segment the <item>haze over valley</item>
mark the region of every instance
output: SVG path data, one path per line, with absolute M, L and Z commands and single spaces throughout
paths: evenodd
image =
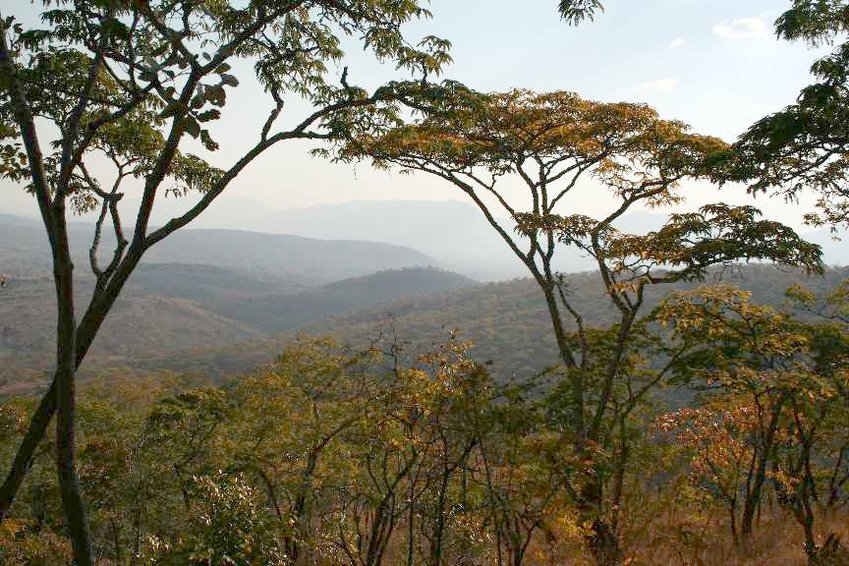
M 5 3 L 0 29 L 0 565 L 171 566 L 645 566 L 849 565 L 849 7 L 849 0 L 532 0 L 528 2 L 435 0 L 35 0 Z
M 277 212 L 242 210 L 231 220 L 266 232 L 223 229 L 185 229 L 152 250 L 133 276 L 92 349 L 90 369 L 82 373 L 90 376 L 99 368 L 126 366 L 144 370 L 167 369 L 200 373 L 222 379 L 269 363 L 300 334 L 334 335 L 351 342 L 367 340 L 389 324 L 403 341 L 415 342 L 414 350 L 422 350 L 458 329 L 460 338 L 473 341 L 477 354 L 490 361 L 500 380 L 538 372 L 556 361 L 542 301 L 516 258 L 503 250 L 504 245 L 472 207 L 458 202 L 354 202 Z M 13 215 L 0 215 L 0 271 L 9 278 L 0 301 L 0 373 L 6 392 L 42 387 L 45 382 L 53 349 L 55 300 L 45 239 L 37 221 Z M 833 268 L 824 279 L 804 280 L 801 275 L 752 266 L 741 271 L 715 274 L 756 292 L 756 300 L 781 305 L 783 290 L 795 281 L 804 281 L 815 289 L 828 290 L 846 271 Z M 614 320 L 597 275 L 582 273 L 593 265 L 575 250 L 562 266 L 578 302 L 589 305 L 585 317 L 597 326 Z M 88 243 L 93 226 L 82 221 L 71 225 L 75 262 L 82 278 L 76 293 L 84 305 L 95 282 L 88 272 Z M 637 212 L 620 219 L 621 229 L 637 232 L 655 230 L 664 222 L 661 215 Z M 840 260 L 847 251 L 825 231 L 815 234 Z M 101 247 L 108 250 L 113 245 L 107 233 Z M 652 293 L 652 305 L 668 290 Z M 285 227 L 298 235 L 278 234 Z M 245 214 L 258 216 L 247 223 Z

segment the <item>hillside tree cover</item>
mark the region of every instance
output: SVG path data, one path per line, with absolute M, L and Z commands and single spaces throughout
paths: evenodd
M 390 85 L 370 93 L 349 83 L 347 68 L 338 78 L 329 69 L 343 58 L 342 38 L 353 37 L 378 58 L 421 76 L 436 73 L 448 59 L 446 41 L 428 36 L 415 48 L 400 33 L 403 23 L 430 14 L 415 1 L 263 1 L 244 3 L 189 1 L 134 2 L 117 0 L 84 2 L 44 2 L 39 22 L 31 24 L 8 13 L 0 17 L 0 101 L 3 177 L 22 183 L 37 203 L 52 252 L 57 302 L 57 339 L 55 379 L 36 412 L 0 494 L 0 516 L 5 515 L 54 412 L 57 416 L 56 459 L 65 509 L 77 564 L 92 564 L 90 540 L 75 468 L 74 439 L 74 377 L 103 321 L 147 249 L 198 217 L 256 157 L 283 141 L 301 139 L 333 142 L 356 130 L 378 128 L 395 117 L 394 100 L 403 87 Z M 268 95 L 269 109 L 265 123 L 257 125 L 255 145 L 244 148 L 236 162 L 220 168 L 185 147 L 206 155 L 219 148 L 212 125 L 239 90 L 233 67 L 240 59 L 253 67 L 251 74 Z M 70 256 L 67 225 L 68 213 L 96 211 L 99 216 L 91 242 L 90 264 L 97 286 L 86 309 L 78 309 L 74 301 L 74 267 Z M 199 195 L 183 214 L 154 229 L 149 224 L 155 202 L 168 194 L 183 196 Z M 140 186 L 141 204 L 132 212 L 122 208 L 122 198 L 133 186 Z M 286 103 L 301 98 L 313 107 L 302 117 L 287 116 Z M 99 247 L 105 230 L 114 232 L 116 247 L 101 254 Z
M 82 384 L 79 414 L 81 483 L 89 499 L 94 551 L 101 559 L 118 563 L 241 564 L 329 563 L 336 564 L 586 564 L 585 535 L 573 490 L 576 461 L 564 441 L 570 417 L 556 391 L 534 381 L 498 384 L 470 356 L 469 346 L 451 337 L 417 357 L 392 337 L 392 327 L 385 327 L 369 342 L 353 349 L 331 339 L 304 339 L 289 345 L 273 365 L 220 387 L 169 374 L 142 377 L 115 372 Z M 633 462 L 621 476 L 619 527 L 626 559 L 642 563 L 748 563 L 742 540 L 760 531 L 768 535 L 773 562 L 803 560 L 802 539 L 814 564 L 836 545 L 834 536 L 822 544 L 825 512 L 845 517 L 849 468 L 845 420 L 849 343 L 844 322 L 829 319 L 845 311 L 844 287 L 823 298 L 797 287 L 793 295 L 823 320 L 803 322 L 778 309 L 751 304 L 745 293 L 723 285 L 672 294 L 654 317 L 667 326 L 650 330 L 641 344 L 644 353 L 659 343 L 680 352 L 668 373 L 702 393 L 704 397 L 673 413 L 647 403 L 634 413 L 626 438 Z M 67 563 L 70 553 L 49 446 L 41 446 L 13 514 L 0 527 L 0 560 L 10 564 Z M 33 399 L 15 398 L 0 404 L 0 453 L 7 457 L 24 430 Z M 777 505 L 791 517 L 780 538 L 764 520 Z M 636 385 L 640 371 L 651 377 L 652 366 L 631 355 L 627 369 Z M 750 533 L 743 534 L 747 509 L 756 510 Z M 604 329 L 592 337 L 605 340 Z
M 845 431 L 849 365 L 845 284 L 824 297 L 796 286 L 789 296 L 805 315 L 752 304 L 746 293 L 724 285 L 673 294 L 653 313 L 645 313 L 646 295 L 658 286 L 702 279 L 711 269 L 759 259 L 820 273 L 820 250 L 751 207 L 717 203 L 670 217 L 663 227 L 647 234 L 628 234 L 615 227 L 624 214 L 638 206 L 661 209 L 684 200 L 687 182 L 781 171 L 781 185 L 820 168 L 840 180 L 842 151 L 814 143 L 800 154 L 770 153 L 774 138 L 746 137 L 734 147 L 657 115 L 646 105 L 589 101 L 567 91 L 479 93 L 455 82 L 428 83 L 448 60 L 448 42 L 431 36 L 412 48 L 400 32 L 406 22 L 429 15 L 416 1 L 128 2 L 45 2 L 41 24 L 31 27 L 10 16 L 0 18 L 0 125 L 3 176 L 24 185 L 37 202 L 51 247 L 58 309 L 56 367 L 52 385 L 40 402 L 14 398 L 0 404 L 0 450 L 14 462 L 0 493 L 0 559 L 11 564 L 110 561 L 208 564 L 569 563 L 578 556 L 603 565 L 621 565 L 638 553 L 647 562 L 701 562 L 701 549 L 689 522 L 720 509 L 736 552 L 750 557 L 759 514 L 773 501 L 798 524 L 809 561 L 818 564 L 841 547 L 835 535 L 819 543 L 819 521 L 849 506 L 849 441 Z M 545 301 L 559 363 L 542 374 L 499 385 L 454 336 L 413 357 L 387 328 L 363 348 L 353 349 L 328 339 L 307 340 L 287 348 L 275 364 L 235 383 L 214 387 L 169 375 L 127 383 L 109 374 L 77 403 L 76 375 L 102 323 L 147 250 L 199 216 L 253 160 L 280 142 L 301 139 L 326 142 L 317 153 L 336 157 L 425 172 L 451 183 L 469 197 L 534 279 Z M 225 169 L 212 165 L 216 122 L 240 83 L 235 70 L 246 64 L 271 100 L 267 120 L 257 126 L 257 142 Z M 331 73 L 346 36 L 421 79 L 366 91 Z M 559 252 L 570 246 L 591 257 L 615 322 L 609 326 L 590 322 L 558 267 Z M 95 291 L 78 321 L 67 214 L 88 211 L 98 215 L 89 256 Z M 796 2 L 778 25 L 791 38 L 823 39 L 845 30 L 841 2 Z M 156 229 L 149 224 L 154 205 L 166 193 L 195 199 L 184 213 Z M 571 25 L 592 18 L 602 7 L 598 0 L 561 1 L 561 13 Z M 584 188 L 596 191 L 611 207 L 601 218 L 590 217 L 573 201 Z M 124 194 L 137 187 L 142 201 L 125 227 Z M 313 108 L 303 117 L 285 117 L 289 102 L 301 98 Z M 816 98 L 829 113 L 845 111 L 843 98 Z M 42 442 L 56 413 L 55 450 Z M 643 541 L 653 524 L 661 555 Z M 105 231 L 114 232 L 115 249 L 100 251 Z
M 735 207 L 720 203 L 706 206 L 696 213 L 674 214 L 660 230 L 643 235 L 622 233 L 614 226 L 621 216 L 641 203 L 657 209 L 684 200 L 680 182 L 709 177 L 717 160 L 729 148 L 719 139 L 690 133 L 684 124 L 660 119 L 647 105 L 587 101 L 570 92 L 537 93 L 519 90 L 505 93 L 481 94 L 450 84 L 432 110 L 416 121 L 376 137 L 367 135 L 353 140 L 342 152 L 343 159 L 369 157 L 378 168 L 396 164 L 410 171 L 423 171 L 450 182 L 468 196 L 528 270 L 545 298 L 563 372 L 565 405 L 571 413 L 568 429 L 576 459 L 593 460 L 593 452 L 621 451 L 614 464 L 597 462 L 577 482 L 574 492 L 584 515 L 583 521 L 594 528 L 589 542 L 600 564 L 618 564 L 622 560 L 610 511 L 619 508 L 617 481 L 623 472 L 608 472 L 626 464 L 628 444 L 621 441 L 631 413 L 666 373 L 665 369 L 652 376 L 634 371 L 631 358 L 640 350 L 641 312 L 647 286 L 702 278 L 709 267 L 758 258 L 819 271 L 819 247 L 803 242 L 792 230 L 776 222 L 757 219 L 760 213 L 752 207 Z M 573 245 L 595 261 L 607 296 L 619 316 L 607 335 L 585 326 L 580 305 L 574 302 L 557 266 L 558 250 Z M 573 194 L 581 182 L 592 181 L 612 198 L 608 213 L 598 220 L 581 213 Z M 515 224 L 515 231 L 496 220 L 504 214 Z M 524 197 L 510 186 L 518 180 Z
M 709 497 L 726 507 L 730 532 L 735 542 L 749 547 L 758 511 L 771 485 L 778 504 L 792 516 L 804 533 L 804 549 L 814 564 L 834 540 L 832 536 L 821 548 L 814 533 L 815 519 L 843 505 L 845 496 L 843 486 L 849 477 L 845 461 L 849 440 L 846 427 L 847 395 L 846 321 L 840 313 L 845 310 L 845 282 L 821 299 L 798 285 L 787 293 L 809 311 L 818 311 L 818 318 L 807 323 L 769 306 L 755 305 L 747 292 L 722 284 L 671 295 L 658 310 L 656 318 L 672 329 L 673 340 L 683 346 L 676 372 L 681 380 L 712 384 L 699 407 L 685 408 L 661 418 L 661 430 L 673 431 L 691 456 L 690 480 Z

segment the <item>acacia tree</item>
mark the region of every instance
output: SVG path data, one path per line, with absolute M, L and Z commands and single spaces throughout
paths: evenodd
M 347 68 L 338 82 L 328 68 L 342 59 L 341 38 L 352 35 L 377 57 L 419 74 L 435 73 L 448 59 L 446 41 L 429 36 L 414 48 L 402 36 L 401 27 L 406 21 L 430 15 L 417 1 L 256 0 L 249 3 L 209 2 L 199 0 L 140 2 L 126 0 L 45 2 L 40 25 L 26 26 L 7 14 L 0 18 L 0 128 L 3 177 L 23 183 L 36 200 L 51 247 L 58 311 L 56 367 L 53 383 L 39 405 L 0 494 L 0 515 L 5 515 L 23 479 L 35 449 L 55 412 L 57 416 L 57 464 L 64 506 L 77 564 L 92 564 L 88 532 L 74 464 L 74 377 L 110 308 L 147 250 L 200 215 L 253 160 L 280 142 L 296 139 L 333 141 L 350 134 L 350 130 L 377 128 L 395 118 L 394 98 L 404 87 L 392 84 L 370 93 L 347 82 Z M 207 153 L 219 148 L 209 124 L 220 117 L 228 96 L 240 82 L 230 71 L 234 59 L 252 63 L 257 82 L 269 96 L 268 118 L 257 127 L 257 139 L 233 164 L 220 168 L 182 149 L 194 139 L 199 150 Z M 79 317 L 74 298 L 74 271 L 66 223 L 69 210 L 99 212 L 89 256 L 96 283 L 90 302 Z M 184 195 L 193 191 L 200 195 L 184 212 L 156 229 L 149 225 L 155 202 L 167 193 Z M 141 186 L 141 200 L 128 231 L 122 223 L 122 198 L 134 181 Z M 300 97 L 313 106 L 305 116 L 286 116 L 286 103 Z M 104 258 L 99 249 L 104 231 L 114 232 L 115 247 Z
M 365 135 L 353 139 L 341 152 L 342 159 L 369 157 L 378 168 L 396 164 L 408 171 L 423 171 L 450 182 L 468 196 L 533 277 L 544 296 L 566 381 L 569 385 L 568 404 L 571 413 L 568 434 L 578 459 L 592 458 L 592 447 L 609 445 L 611 423 L 625 419 L 639 398 L 623 405 L 614 402 L 614 393 L 628 377 L 629 354 L 647 286 L 700 278 L 710 266 L 758 258 L 819 269 L 819 249 L 800 240 L 792 230 L 774 222 L 759 220 L 756 208 L 709 205 L 696 213 L 673 215 L 662 229 L 646 234 L 624 234 L 613 226 L 625 213 L 639 205 L 660 207 L 683 200 L 677 189 L 682 180 L 706 177 L 711 171 L 715 156 L 728 148 L 721 140 L 689 133 L 684 123 L 662 120 L 647 105 L 585 101 L 571 92 L 535 93 L 521 90 L 484 95 L 452 83 L 423 94 L 431 96 L 431 110 L 415 121 L 378 136 Z M 558 250 L 574 246 L 593 259 L 612 307 L 618 315 L 609 349 L 596 347 L 557 267 Z M 575 490 L 584 521 L 594 527 L 589 542 L 597 561 L 616 564 L 622 559 L 616 538 L 605 517 L 602 476 L 596 467 Z M 611 202 L 609 213 L 599 220 L 575 213 L 580 205 L 569 200 L 583 177 L 602 186 Z M 515 232 L 497 219 L 504 214 L 515 227 Z M 660 377 L 639 392 L 646 395 Z

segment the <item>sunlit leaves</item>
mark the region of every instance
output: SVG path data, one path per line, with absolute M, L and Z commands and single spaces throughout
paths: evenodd
M 719 139 L 687 133 L 685 124 L 661 120 L 654 111 L 644 105 L 621 103 L 603 103 L 585 100 L 570 92 L 537 93 L 521 90 L 504 93 L 482 94 L 448 84 L 437 98 L 425 99 L 427 115 L 415 123 L 394 129 L 380 138 L 359 138 L 347 148 L 344 157 L 370 156 L 378 165 L 393 162 L 412 167 L 425 167 L 428 162 L 447 170 L 470 171 L 476 167 L 484 167 L 497 173 L 514 172 L 527 160 L 539 159 L 552 178 L 563 168 L 572 165 L 576 169 L 592 169 L 601 180 L 628 198 L 647 188 L 647 181 L 656 177 L 641 177 L 645 170 L 656 171 L 659 177 L 672 180 L 687 176 L 701 176 L 707 173 L 708 158 L 726 148 Z
M 673 294 L 663 302 L 654 315 L 657 320 L 672 327 L 676 337 L 694 344 L 710 343 L 714 341 L 728 346 L 737 344 L 731 349 L 718 348 L 714 350 L 715 364 L 722 358 L 725 363 L 736 363 L 741 361 L 733 356 L 740 354 L 746 364 L 754 358 L 769 359 L 772 355 L 789 358 L 807 343 L 805 335 L 796 328 L 786 315 L 776 312 L 772 307 L 756 305 L 750 302 L 750 294 L 732 286 L 723 284 L 700 287 L 693 291 Z
M 635 269 L 649 261 L 657 266 L 679 270 L 681 278 L 699 278 L 708 266 L 753 259 L 767 259 L 776 263 L 803 267 L 812 271 L 821 271 L 819 246 L 806 243 L 791 229 L 777 222 L 756 219 L 760 212 L 751 207 L 734 207 L 722 204 L 704 206 L 699 212 L 693 213 L 674 214 L 661 229 L 643 236 L 616 235 L 610 238 L 610 255 L 620 259 L 622 267 Z
M 220 147 L 206 123 L 219 119 L 229 91 L 240 85 L 227 59 L 252 58 L 259 82 L 272 94 L 273 102 L 281 106 L 284 94 L 293 93 L 319 107 L 332 106 L 305 125 L 324 127 L 329 133 L 315 136 L 336 139 L 348 136 L 353 123 L 361 122 L 362 131 L 379 126 L 395 112 L 389 107 L 372 112 L 365 108 L 366 93 L 343 82 L 341 89 L 327 65 L 342 58 L 339 34 L 356 35 L 381 59 L 390 60 L 415 74 L 434 75 L 449 61 L 447 40 L 427 35 L 417 47 L 411 47 L 401 34 L 400 26 L 411 19 L 428 18 L 430 13 L 413 0 L 404 2 L 351 2 L 330 6 L 320 3 L 254 2 L 244 6 L 219 1 L 213 4 L 134 3 L 130 2 L 84 4 L 71 11 L 65 3 L 45 6 L 42 29 L 29 29 L 9 18 L 10 47 L 18 62 L 17 72 L 33 115 L 51 120 L 60 130 L 66 126 L 89 79 L 89 69 L 100 66 L 82 119 L 82 136 L 94 133 L 101 151 L 126 157 L 128 144 L 116 148 L 109 145 L 116 132 L 125 128 L 125 139 L 140 134 L 143 157 L 151 165 L 157 149 L 147 142 L 157 141 L 159 150 L 164 149 L 168 125 L 175 124 L 185 135 L 198 139 L 208 152 Z M 13 142 L 4 146 L 9 156 L 4 174 L 16 179 L 26 177 L 28 164 L 16 158 L 20 148 Z M 0 102 L 10 129 L 6 137 L 18 136 L 9 97 Z M 118 175 L 142 178 L 150 171 L 142 166 L 120 170 Z M 351 102 L 361 103 L 361 112 L 346 111 Z M 87 200 L 78 202 L 81 211 L 93 208 Z M 132 112 L 115 120 L 112 115 L 121 116 L 127 106 Z M 85 199 L 98 199 L 96 192 L 89 192 Z M 59 172 L 48 170 L 54 178 Z
M 843 461 L 847 440 L 844 426 L 834 424 L 845 421 L 847 384 L 845 329 L 835 324 L 806 324 L 770 307 L 753 304 L 748 293 L 726 285 L 706 287 L 668 297 L 656 312 L 657 319 L 672 329 L 672 338 L 686 347 L 675 372 L 704 386 L 701 407 L 680 410 L 659 420 L 661 430 L 677 433 L 677 438 L 690 452 L 690 478 L 728 510 L 733 538 L 738 542 L 739 524 L 743 535 L 750 535 L 755 508 L 759 507 L 767 489 L 773 489 L 779 505 L 791 511 L 804 532 L 806 552 L 812 556 L 818 551 L 812 528 L 816 512 L 839 504 L 834 494 L 835 477 L 846 477 Z M 809 309 L 817 300 L 813 294 L 797 287 L 789 293 Z M 831 492 L 826 501 L 817 494 Z
M 639 436 L 633 424 L 652 392 L 664 379 L 664 372 L 649 367 L 639 350 L 645 328 L 638 319 L 648 285 L 701 278 L 711 266 L 762 258 L 819 271 L 819 249 L 802 241 L 793 231 L 777 223 L 759 220 L 755 208 L 712 204 L 695 213 L 674 215 L 662 229 L 646 234 L 623 234 L 615 228 L 618 218 L 637 205 L 662 208 L 684 200 L 678 190 L 682 180 L 710 177 L 729 149 L 722 140 L 690 133 L 684 123 L 662 119 L 648 105 L 587 101 L 570 92 L 536 93 L 524 90 L 484 94 L 450 83 L 402 101 L 421 113 L 415 120 L 378 135 L 357 136 L 342 150 L 343 159 L 369 158 L 379 167 L 395 166 L 427 172 L 454 184 L 473 200 L 496 231 L 528 268 L 545 297 L 560 356 L 558 395 L 552 400 L 567 438 L 586 461 L 570 469 L 566 481 L 574 481 L 578 492 L 590 495 L 572 495 L 583 509 L 580 522 L 602 530 L 609 508 L 620 505 L 599 496 L 605 485 L 625 473 L 629 451 Z M 608 298 L 620 317 L 610 330 L 588 329 L 556 270 L 555 256 L 560 246 L 573 246 L 595 260 Z M 581 213 L 569 193 L 587 177 L 593 177 L 615 200 L 606 216 L 596 219 Z M 494 210 L 509 214 L 518 236 L 511 236 L 496 220 Z M 522 186 L 524 198 L 514 197 L 511 180 Z M 572 322 L 579 330 L 568 333 L 563 326 Z

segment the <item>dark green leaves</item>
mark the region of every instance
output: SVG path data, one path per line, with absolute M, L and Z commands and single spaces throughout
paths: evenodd
M 802 39 L 816 45 L 829 42 L 836 35 L 846 31 L 849 27 L 849 7 L 844 0 L 793 0 L 793 6 L 779 17 L 776 22 L 776 33 L 781 37 L 788 40 Z
M 849 43 L 838 44 L 833 52 L 812 64 L 812 72 L 819 80 L 801 91 L 796 103 L 755 123 L 739 139 L 725 169 L 717 174 L 721 180 L 747 182 L 751 192 L 772 191 L 794 199 L 800 191 L 814 190 L 818 197 L 818 212 L 806 215 L 810 224 L 849 224 L 849 163 L 845 157 L 849 146 Z M 849 7 L 843 0 L 794 0 L 792 8 L 784 13 L 776 22 L 776 30 L 779 36 L 790 40 L 801 39 L 816 45 L 830 43 L 849 29 Z
M 570 25 L 575 26 L 586 20 L 593 20 L 597 11 L 601 13 L 604 9 L 602 3 L 598 0 L 560 0 L 559 9 L 562 18 Z

